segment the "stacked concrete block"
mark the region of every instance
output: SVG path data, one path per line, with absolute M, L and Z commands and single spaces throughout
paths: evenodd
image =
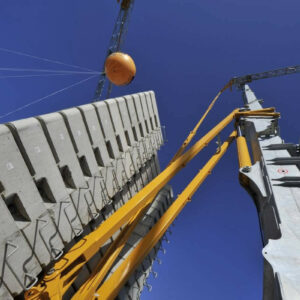
M 106 144 L 109 156 L 112 160 L 113 181 L 115 185 L 113 193 L 118 192 L 123 184 L 128 181 L 127 174 L 130 171 L 126 169 L 127 164 L 124 165 L 124 160 L 121 152 L 120 151 L 120 141 L 115 134 L 109 111 L 105 102 L 99 102 L 95 104 L 96 111 L 99 117 L 100 125 L 102 129 Z
M 173 197 L 172 190 L 169 186 L 165 186 L 159 193 L 156 197 L 154 201 L 147 211 L 145 215 L 142 219 L 137 225 L 120 254 L 118 258 L 106 278 L 107 280 L 121 264 L 130 253 L 138 244 L 143 237 L 148 233 L 151 228 L 158 220 L 172 203 Z M 155 259 L 161 243 L 160 241 L 151 251 L 149 254 L 135 271 L 124 286 L 119 295 L 117 299 L 139 299 L 141 292 L 146 284 L 146 280 L 152 270 L 152 265 Z
M 118 99 L 113 99 L 106 102 L 110 103 L 112 102 L 117 104 L 121 122 L 122 122 L 122 126 L 128 146 L 130 147 L 130 150 L 135 170 L 139 170 L 143 163 L 144 162 L 141 155 L 141 151 L 137 140 L 134 135 L 135 130 L 131 122 L 130 113 L 129 115 L 128 109 L 125 98 L 116 98 Z
M 90 142 L 88 134 L 88 130 L 85 125 L 80 111 L 76 108 L 72 108 L 61 112 L 67 125 L 68 131 L 72 141 L 73 141 L 73 145 L 86 181 L 82 183 L 81 190 L 84 190 L 83 197 L 82 201 L 86 201 L 92 219 L 96 219 L 99 215 L 98 211 L 103 207 L 102 191 L 101 187 L 100 182 L 102 175 L 99 168 L 93 151 Z
M 149 159 L 149 158 L 153 153 L 154 149 L 154 145 L 152 143 L 152 139 L 150 134 L 149 133 L 149 128 L 147 124 L 147 120 L 144 119 L 143 108 L 142 109 L 141 96 L 138 94 L 134 94 L 136 95 L 133 95 L 134 102 L 133 102 L 135 107 L 139 126 L 139 131 L 142 138 L 141 141 L 142 144 L 144 149 L 144 156 L 145 160 Z
M 74 208 L 71 198 L 76 198 L 72 194 L 72 190 L 76 192 L 76 188 L 71 189 L 67 182 L 66 176 L 71 172 L 63 168 L 59 168 L 59 159 L 57 155 L 60 151 L 56 151 L 51 142 L 48 134 L 45 134 L 44 128 L 39 120 L 35 118 L 29 118 L 29 119 L 13 122 L 9 126 L 15 136 L 19 147 L 23 153 L 24 160 L 27 164 L 43 202 L 56 225 L 58 233 L 65 244 L 71 241 L 73 237 L 80 234 L 82 230 L 82 226 L 78 217 L 78 209 Z M 59 138 L 63 138 L 62 133 Z M 55 150 L 55 155 L 53 154 Z
M 107 106 L 109 113 L 113 126 L 114 134 L 116 137 L 117 142 L 120 154 L 124 162 L 124 166 L 125 174 L 126 178 L 131 178 L 138 170 L 134 168 L 133 158 L 131 152 L 131 148 L 130 144 L 126 138 L 121 117 L 116 100 L 112 99 L 111 101 L 104 101 Z
M 148 154 L 145 146 L 144 139 L 144 135 L 143 128 L 139 120 L 136 108 L 135 102 L 139 102 L 139 97 L 135 95 L 130 95 L 132 96 L 128 96 L 124 97 L 128 113 L 131 123 L 132 132 L 134 139 L 135 143 L 135 147 L 137 148 L 139 155 L 139 169 L 147 159 Z
M 113 198 L 111 203 L 105 207 L 106 208 L 102 211 L 102 215 L 104 220 L 108 218 L 118 209 L 134 196 L 139 190 L 138 185 L 136 178 L 132 178 L 132 180 L 125 185 L 120 192 L 117 193 Z M 78 290 L 79 286 L 87 279 L 90 273 L 89 270 L 93 270 L 93 266 L 94 268 L 99 260 L 94 259 L 93 261 L 90 260 L 87 265 L 79 275 L 77 279 L 71 288 L 72 292 L 68 291 L 68 296 Z M 145 166 L 151 176 L 149 175 L 148 181 L 142 182 L 144 181 L 140 180 L 140 188 L 142 188 L 149 182 L 158 174 L 155 168 L 155 171 L 150 170 L 152 165 L 155 164 L 155 158 L 153 157 L 150 161 L 146 162 Z M 100 249 L 100 257 L 105 253 L 111 244 L 117 237 L 120 232 L 121 231 L 117 231 L 114 235 L 103 244 Z M 85 234 L 93 230 L 96 224 L 90 223 L 89 229 L 86 228 Z M 128 251 L 130 247 L 128 243 L 125 247 Z M 137 238 L 142 238 L 139 234 Z M 136 188 L 130 188 L 134 186 Z M 68 299 L 66 296 L 64 299 Z
M 153 153 L 155 150 L 153 150 L 160 147 L 160 142 L 157 136 L 156 131 L 154 131 L 153 121 L 152 120 L 151 113 L 153 113 L 152 110 L 149 110 L 149 105 L 148 107 L 147 102 L 150 103 L 151 99 L 148 98 L 150 97 L 149 93 L 141 93 L 140 96 L 141 105 L 143 114 L 143 117 L 147 133 L 151 142 L 151 146 L 155 149 L 152 149 Z
M 147 101 L 144 101 L 144 105 L 147 107 L 149 115 L 149 121 L 151 128 L 151 133 L 158 144 L 160 147 L 164 142 L 160 124 L 158 113 L 155 100 L 155 96 L 153 92 L 148 92 L 150 93 L 145 93 L 145 98 L 146 96 Z M 154 106 L 155 104 L 155 110 L 154 108 L 153 104 Z M 154 100 L 154 105 L 153 103 Z
M 49 146 L 51 144 L 53 156 L 56 157 L 57 164 L 57 168 L 61 174 L 62 180 L 60 184 L 63 182 L 65 190 L 69 195 L 72 201 L 72 206 L 78 216 L 79 224 L 74 224 L 73 233 L 72 237 L 65 242 L 70 242 L 74 236 L 79 235 L 82 231 L 82 225 L 88 224 L 93 218 L 92 210 L 89 207 L 89 201 L 92 202 L 91 198 L 87 190 L 88 184 L 82 168 L 80 164 L 80 158 L 76 153 L 72 140 L 73 137 L 69 134 L 66 124 L 63 117 L 60 113 L 51 113 L 53 114 L 43 115 L 38 118 L 43 128 L 48 140 Z M 93 204 L 91 208 L 95 208 Z M 73 220 L 74 216 L 71 220 Z
M 104 180 L 101 183 L 103 190 L 102 195 L 103 193 L 104 206 L 110 202 L 110 198 L 112 198 L 118 189 L 118 184 L 116 180 L 114 164 L 114 160 L 110 156 L 108 151 L 108 147 L 107 141 L 104 136 L 99 119 L 99 116 L 96 111 L 94 105 L 89 104 L 78 107 L 81 112 L 84 121 L 88 130 L 91 146 L 93 150 L 98 166 Z
M 47 268 L 51 262 L 60 258 L 62 254 L 82 237 L 94 230 L 156 176 L 160 172 L 157 151 L 163 142 L 154 93 L 147 92 L 80 106 L 53 113 L 0 125 L 0 196 L 0 269 L 0 299 L 11 299 L 34 284 L 42 270 Z M 70 297 L 87 278 L 105 251 L 121 231 L 117 231 L 99 250 L 97 254 L 88 262 L 66 296 Z M 151 221 L 151 225 L 140 224 L 138 228 L 141 232 L 136 234 L 138 240 L 160 215 L 154 205 Z
M 117 268 L 136 246 L 141 239 L 145 236 L 167 209 L 171 204 L 173 200 L 173 195 L 172 190 L 170 186 L 165 186 L 160 192 L 150 207 L 145 215 L 136 227 L 134 231 L 130 237 L 126 245 L 120 254 L 119 258 L 111 272 L 112 273 Z M 118 299 L 139 299 L 141 292 L 145 285 L 147 285 L 146 280 L 152 270 L 152 265 L 157 255 L 157 253 L 161 245 L 161 240 L 151 251 L 148 255 L 140 265 L 135 271 L 130 278 L 127 284 L 125 284 L 118 297 Z
M 157 134 L 160 138 L 161 144 L 165 143 L 164 142 L 163 132 L 159 116 L 158 112 L 157 103 L 155 99 L 155 95 L 153 91 L 151 91 L 148 93 L 147 94 L 149 98 L 150 96 L 151 102 L 147 102 L 148 106 L 149 104 L 149 111 L 151 110 L 150 105 L 152 104 L 153 117 L 154 121 L 154 128 Z

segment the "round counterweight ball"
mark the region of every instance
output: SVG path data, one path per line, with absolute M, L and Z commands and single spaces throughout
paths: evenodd
M 136 73 L 136 67 L 134 62 L 132 58 L 127 54 L 120 52 L 115 52 L 108 56 L 105 62 L 105 72 L 108 79 L 114 84 L 119 86 L 120 85 L 126 85 L 130 83 L 134 78 Z

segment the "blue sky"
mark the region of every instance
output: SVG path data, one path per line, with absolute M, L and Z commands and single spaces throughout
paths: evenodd
M 299 64 L 300 42 L 299 0 L 277 1 L 255 0 L 249 1 L 227 0 L 186 0 L 144 1 L 136 0 L 124 49 L 136 60 L 137 76 L 130 86 L 113 89 L 112 97 L 152 89 L 156 94 L 162 123 L 166 125 L 168 141 L 160 153 L 161 166 L 165 166 L 219 89 L 233 76 Z M 236 150 L 234 144 L 176 221 L 170 237 L 171 243 L 166 245 L 167 255 L 161 255 L 162 265 L 155 264 L 155 270 L 160 274 L 157 279 L 148 279 L 153 288 L 151 294 L 145 290 L 141 299 L 207 299 L 246 300 L 261 299 L 263 270 L 259 229 L 255 207 L 247 193 L 239 186 Z M 1 47 L 15 50 L 96 70 L 101 69 L 118 9 L 117 1 L 42 0 L 1 0 L 0 5 Z M 255 82 L 251 86 L 259 98 L 263 98 L 266 106 L 274 106 L 283 114 L 280 121 L 282 137 L 289 142 L 299 143 L 299 75 Z M 1 102 L 0 116 L 20 106 L 84 79 L 88 75 L 74 75 L 57 77 L 0 79 Z M 97 77 L 10 116 L 2 118 L 1 122 L 32 116 L 86 103 L 93 98 Z M 235 108 L 242 105 L 241 93 L 226 91 L 199 132 L 199 137 Z M 60 70 L 73 69 L 10 54 L 0 51 L 0 67 L 56 69 Z M 179 193 L 215 150 L 216 146 L 213 142 L 197 159 L 172 181 L 175 195 Z M 230 125 L 221 139 L 231 130 Z M 8 75 L 8 72 L 2 72 L 0 76 Z

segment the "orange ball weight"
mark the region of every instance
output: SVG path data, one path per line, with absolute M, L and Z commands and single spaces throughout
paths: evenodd
M 132 58 L 127 54 L 120 52 L 115 52 L 108 56 L 105 62 L 105 72 L 107 77 L 113 84 L 118 85 L 126 85 L 130 83 L 134 78 L 136 73 L 136 67 L 134 62 Z

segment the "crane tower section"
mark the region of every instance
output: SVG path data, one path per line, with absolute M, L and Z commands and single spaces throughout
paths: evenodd
M 299 268 L 300 234 L 300 189 L 300 166 L 299 145 L 284 142 L 280 137 L 278 123 L 278 118 L 262 116 L 242 117 L 238 123 L 240 136 L 245 136 L 251 145 L 253 161 L 252 166 L 243 165 L 240 169 L 240 182 L 248 191 L 254 199 L 258 212 L 262 235 L 262 239 L 264 247 L 262 251 L 264 259 L 264 300 L 300 299 L 300 277 Z M 246 110 L 257 110 L 262 109 L 261 100 L 257 98 L 248 85 L 241 86 Z

